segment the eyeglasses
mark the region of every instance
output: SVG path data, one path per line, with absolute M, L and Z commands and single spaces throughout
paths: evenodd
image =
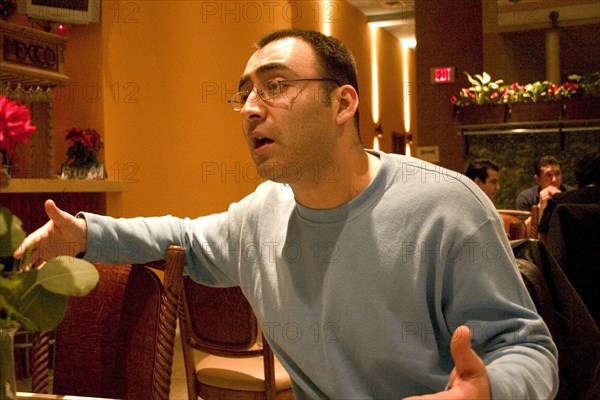
M 229 101 L 234 111 L 240 111 L 246 103 L 251 92 L 255 89 L 259 97 L 264 101 L 270 101 L 281 95 L 285 90 L 288 87 L 294 82 L 309 81 L 328 81 L 335 82 L 337 86 L 342 86 L 338 80 L 331 78 L 298 78 L 296 79 L 281 80 L 275 79 L 271 79 L 261 83 L 251 90 L 247 90 L 239 92 L 233 95 Z

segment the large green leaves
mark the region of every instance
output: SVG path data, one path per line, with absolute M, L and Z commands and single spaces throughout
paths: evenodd
M 99 275 L 95 267 L 86 261 L 72 257 L 60 256 L 45 263 L 43 267 L 22 272 L 15 271 L 0 275 L 0 327 L 13 325 L 15 321 L 28 330 L 40 331 L 52 329 L 59 324 L 65 314 L 68 296 L 83 296 L 89 293 L 96 285 L 99 279 Z M 26 236 L 21 226 L 22 222 L 7 209 L 0 207 L 0 258 L 11 258 L 13 252 L 21 243 Z M 28 249 L 23 258 L 23 265 L 27 265 L 31 249 Z
M 468 72 L 464 72 L 467 78 L 472 85 L 469 89 L 474 96 L 476 104 L 480 105 L 490 103 L 501 103 L 502 99 L 499 92 L 501 88 L 502 80 L 492 81 L 490 75 L 485 72 L 471 76 Z
M 91 264 L 83 260 L 72 257 L 64 256 L 60 256 L 47 262 L 38 272 L 37 282 L 46 289 L 51 292 L 68 296 L 83 296 L 90 292 L 95 286 L 99 278 L 98 270 Z
M 22 227 L 22 221 L 11 213 L 6 207 L 0 207 L 0 258 L 6 258 L 11 257 L 14 251 L 22 242 L 26 235 Z
M 75 258 L 62 256 L 49 261 L 40 269 L 12 273 L 5 278 L 0 276 L 0 306 L 7 315 L 0 318 L 0 325 L 11 320 L 16 321 L 28 330 L 40 331 L 53 329 L 63 319 L 66 309 L 68 296 L 83 296 L 90 292 L 97 284 L 99 275 L 95 267 L 88 262 Z

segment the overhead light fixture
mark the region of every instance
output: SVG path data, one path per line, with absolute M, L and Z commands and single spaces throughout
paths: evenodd
M 407 11 L 403 12 L 398 12 L 386 14 L 372 15 L 367 17 L 367 21 L 369 25 L 380 28 L 384 27 L 400 25 L 404 25 L 409 23 L 409 21 L 414 21 L 415 15 L 414 11 Z
M 388 8 L 393 8 L 395 9 L 402 8 L 406 7 L 406 3 L 402 1 L 396 0 L 381 0 L 380 3 L 383 7 Z

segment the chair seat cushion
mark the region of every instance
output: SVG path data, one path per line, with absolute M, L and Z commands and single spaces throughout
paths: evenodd
M 198 381 L 205 385 L 236 390 L 253 391 L 264 391 L 264 369 L 262 357 L 240 358 L 228 358 L 210 355 L 202 359 L 196 366 L 196 374 Z M 291 387 L 291 381 L 289 376 L 277 359 L 275 359 L 275 377 L 276 387 L 278 391 Z

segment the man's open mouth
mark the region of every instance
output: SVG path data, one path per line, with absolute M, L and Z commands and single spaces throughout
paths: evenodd
M 268 144 L 273 143 L 273 140 L 268 138 L 259 137 L 254 140 L 254 148 L 257 149 L 258 149 Z

